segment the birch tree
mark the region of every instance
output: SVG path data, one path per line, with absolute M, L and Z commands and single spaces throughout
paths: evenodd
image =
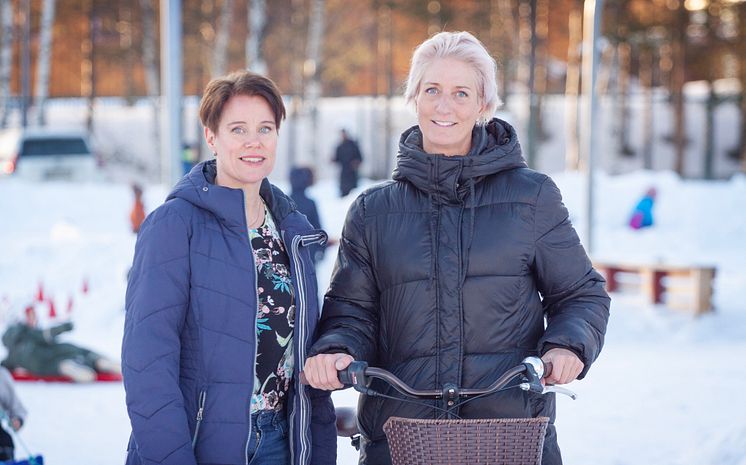
M 230 35 L 231 23 L 233 15 L 234 5 L 233 0 L 223 0 L 218 26 L 215 37 L 215 47 L 213 52 L 212 75 L 215 77 L 224 75 L 227 67 L 228 53 L 228 40 Z
M 142 12 L 143 38 L 142 42 L 143 52 L 143 59 L 145 70 L 145 77 L 146 91 L 148 96 L 154 99 L 160 94 L 159 85 L 157 51 L 157 45 L 155 35 L 156 31 L 155 12 L 153 4 L 153 0 L 140 0 Z
M 10 79 L 12 68 L 13 23 L 12 0 L 0 0 L 0 97 L 2 116 L 0 119 L 0 128 L 5 128 L 10 110 L 9 99 L 10 101 Z
M 515 37 L 517 33 L 514 19 L 513 4 L 512 0 L 491 0 L 490 5 L 490 43 L 494 44 L 498 47 L 499 55 L 499 62 L 501 65 L 498 69 L 500 85 L 499 84 L 498 89 L 503 105 L 507 106 L 507 101 L 509 97 L 509 84 L 514 78 L 514 57 Z
M 262 53 L 262 46 L 267 19 L 266 4 L 266 0 L 251 0 L 248 9 L 248 18 L 249 30 L 246 41 L 246 68 L 260 74 L 266 74 L 267 70 L 267 66 Z
M 160 153 L 160 135 L 159 112 L 159 97 L 160 91 L 158 70 L 156 34 L 155 10 L 153 4 L 153 0 L 140 0 L 140 4 L 142 15 L 142 26 L 143 30 L 142 43 L 143 60 L 145 75 L 146 92 L 152 106 L 153 116 L 153 122 L 152 127 L 156 153 Z
M 685 110 L 683 90 L 686 78 L 686 46 L 687 40 L 686 29 L 689 22 L 689 14 L 684 5 L 684 1 L 680 1 L 674 14 L 675 18 L 673 28 L 672 54 L 673 64 L 671 80 L 671 96 L 674 121 L 674 129 L 673 140 L 675 155 L 675 171 L 680 175 L 684 175 L 685 165 L 686 136 L 685 129 Z
M 582 6 L 579 1 L 575 1 L 569 14 L 568 25 L 568 47 L 567 68 L 565 86 L 565 125 L 566 161 L 565 166 L 567 170 L 576 171 L 580 169 L 579 135 L 578 130 L 579 104 L 579 96 L 581 69 L 580 49 L 582 41 Z
M 741 125 L 740 138 L 737 150 L 741 160 L 741 171 L 746 172 L 746 4 L 744 3 L 738 5 L 738 23 L 740 26 L 740 39 L 738 42 L 738 56 L 740 57 L 738 63 L 738 76 L 741 83 L 741 98 L 740 102 L 741 118 Z
M 55 13 L 55 0 L 44 0 L 42 12 L 39 51 L 37 60 L 37 69 L 35 89 L 35 98 L 37 110 L 36 117 L 37 125 L 44 126 L 46 123 L 44 107 L 49 94 L 49 83 L 53 40 L 53 36 L 52 38 Z
M 321 62 L 322 41 L 324 29 L 324 16 L 325 0 L 312 0 L 309 21 L 308 38 L 306 54 L 306 61 L 304 64 L 304 73 L 307 78 L 306 85 L 304 93 L 307 97 L 308 107 L 311 119 L 311 133 L 313 140 L 311 144 L 311 158 L 315 165 L 318 159 L 317 135 L 318 117 L 318 102 L 321 92 L 320 72 Z

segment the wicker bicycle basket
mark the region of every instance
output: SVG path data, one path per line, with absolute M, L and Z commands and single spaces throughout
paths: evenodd
M 544 438 L 548 422 L 548 417 L 508 419 L 480 419 L 462 420 L 412 419 L 396 417 L 390 417 L 383 426 L 389 445 L 393 465 L 540 465 L 541 461 Z

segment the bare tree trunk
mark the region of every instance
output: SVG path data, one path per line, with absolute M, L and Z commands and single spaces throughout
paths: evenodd
M 94 105 L 96 91 L 95 86 L 95 47 L 96 15 L 95 0 L 87 0 L 85 3 L 85 8 L 88 12 L 87 24 L 88 28 L 87 33 L 81 44 L 81 50 L 83 58 L 81 65 L 82 95 L 86 96 L 87 100 L 87 108 L 86 127 L 89 133 L 93 133 Z
M 212 53 L 213 60 L 212 67 L 212 76 L 217 77 L 222 76 L 226 73 L 227 63 L 228 40 L 230 35 L 231 23 L 233 15 L 233 0 L 223 0 L 219 21 L 215 37 L 214 49 Z
M 152 106 L 153 122 L 151 126 L 153 133 L 152 135 L 155 148 L 155 155 L 159 156 L 161 145 L 160 136 L 159 103 L 160 88 L 159 83 L 159 65 L 157 57 L 156 31 L 155 10 L 152 0 L 140 0 L 143 33 L 142 44 L 143 49 L 142 53 L 145 76 L 146 92 Z
M 653 161 L 653 154 L 654 134 L 653 127 L 654 123 L 653 112 L 653 96 L 652 87 L 654 61 L 653 52 L 650 48 L 644 48 L 640 53 L 640 81 L 644 90 L 643 123 L 643 167 L 648 170 L 652 169 Z
M 534 110 L 534 127 L 536 142 L 534 151 L 538 154 L 538 146 L 540 142 L 544 142 L 550 138 L 550 134 L 547 132 L 543 123 L 543 100 L 547 90 L 548 70 L 548 42 L 549 20 L 549 0 L 537 0 L 536 5 L 536 49 L 534 66 L 535 68 L 535 90 L 536 102 Z M 535 153 L 534 158 L 537 158 Z
M 740 65 L 742 69 L 741 73 L 741 92 L 740 101 L 741 99 L 740 108 L 741 118 L 740 127 L 740 144 L 738 148 L 740 159 L 742 164 L 741 168 L 743 172 L 746 172 L 746 71 L 743 70 L 746 68 L 746 60 L 742 60 Z
M 740 88 L 740 138 L 739 145 L 737 149 L 742 165 L 742 171 L 746 173 L 746 3 L 741 3 L 738 7 L 738 12 L 739 24 L 741 25 L 740 32 L 741 37 L 738 43 L 739 70 Z
M 531 73 L 531 50 L 532 30 L 531 13 L 532 7 L 528 0 L 518 0 L 518 32 L 517 36 L 518 40 L 518 64 L 516 68 L 516 81 L 524 85 L 528 85 Z
M 673 106 L 674 118 L 674 130 L 673 139 L 675 154 L 675 170 L 680 176 L 684 176 L 686 145 L 685 122 L 685 114 L 683 88 L 685 83 L 685 61 L 686 51 L 685 46 L 687 39 L 686 34 L 686 30 L 688 23 L 688 13 L 682 0 L 678 7 L 674 29 L 674 35 L 672 43 L 672 52 L 673 64 L 671 80 L 672 81 L 671 98 Z
M 30 48 L 31 36 L 30 30 L 31 20 L 31 0 L 22 0 L 18 2 L 21 13 L 20 18 L 21 30 L 21 52 L 20 66 L 21 84 L 20 112 L 21 120 L 21 126 L 25 129 L 28 125 L 28 110 L 30 103 L 30 97 L 31 93 L 30 86 L 30 70 L 31 52 Z
M 44 0 L 41 20 L 40 43 L 37 61 L 37 73 L 36 78 L 35 93 L 37 124 L 41 126 L 46 124 L 44 107 L 48 95 L 50 71 L 50 61 L 53 42 L 52 37 L 55 12 L 55 0 Z
M 428 36 L 431 36 L 441 31 L 443 22 L 442 18 L 442 14 L 441 2 L 436 1 L 434 2 L 429 2 L 427 10 L 428 10 Z
M 311 10 L 309 18 L 308 37 L 306 55 L 307 59 L 304 65 L 304 73 L 307 79 L 304 93 L 308 99 L 308 107 L 311 120 L 311 156 L 312 162 L 315 166 L 318 161 L 317 127 L 318 125 L 318 103 L 321 93 L 321 81 L 320 81 L 322 42 L 324 31 L 324 16 L 325 0 L 312 0 L 311 5 Z
M 618 147 L 619 153 L 624 156 L 630 156 L 634 154 L 634 150 L 629 146 L 629 100 L 628 96 L 629 88 L 629 79 L 631 60 L 631 49 L 628 43 L 623 42 L 617 45 L 619 69 L 618 82 L 616 97 L 617 109 L 615 113 L 617 116 L 617 125 Z
M 391 98 L 393 86 L 392 56 L 393 38 L 393 18 L 392 3 L 387 1 L 375 1 L 376 27 L 376 54 L 375 107 L 377 116 L 380 108 L 380 96 L 383 90 L 383 131 L 379 131 L 380 123 L 373 117 L 373 133 L 380 135 L 374 141 L 374 153 L 372 153 L 372 160 L 370 176 L 375 179 L 385 179 L 389 177 L 390 143 L 392 130 L 391 115 Z M 381 83 L 383 83 L 383 89 L 381 89 Z
M 147 95 L 151 98 L 155 99 L 160 93 L 159 84 L 157 52 L 156 32 L 155 9 L 153 3 L 154 0 L 140 0 L 142 13 L 143 35 L 143 60 L 145 71 L 145 82 Z
M 10 109 L 10 80 L 12 68 L 13 25 L 13 19 L 12 0 L 0 0 L 0 48 L 0 88 L 0 111 L 2 111 L 2 116 L 0 120 L 0 128 L 6 128 Z
M 249 31 L 246 43 L 246 67 L 260 74 L 267 74 L 267 66 L 262 53 L 262 46 L 264 38 L 264 33 L 267 19 L 266 6 L 266 0 L 250 0 L 248 15 Z
M 569 26 L 568 49 L 567 67 L 565 91 L 565 103 L 566 161 L 565 165 L 567 170 L 577 171 L 580 167 L 579 142 L 578 126 L 579 108 L 580 64 L 580 45 L 582 41 L 582 12 L 580 6 L 575 1 L 569 15 Z
M 509 86 L 513 76 L 513 68 L 514 42 L 516 35 L 516 29 L 513 10 L 513 0 L 491 0 L 490 29 L 490 40 L 492 44 L 496 44 L 499 51 L 498 63 L 501 65 L 498 69 L 498 76 L 499 82 L 498 91 L 504 106 L 507 105 L 507 101 L 509 97 Z
M 707 82 L 708 89 L 705 110 L 706 110 L 705 127 L 705 144 L 703 166 L 703 175 L 705 179 L 713 179 L 714 175 L 715 141 L 715 137 L 714 112 L 718 102 L 716 97 L 712 80 L 708 79 Z
M 288 123 L 288 151 L 289 165 L 294 166 L 298 160 L 300 118 L 303 104 L 303 85 L 302 62 L 303 53 L 299 47 L 302 40 L 296 32 L 301 30 L 304 18 L 302 4 L 303 6 L 303 0 L 291 0 L 292 11 L 291 16 L 291 28 L 293 36 L 293 40 L 289 46 L 291 55 L 290 72 L 290 80 L 293 97 L 291 102 Z
M 386 91 L 385 102 L 383 142 L 383 158 L 381 179 L 388 179 L 391 175 L 391 153 L 390 149 L 393 136 L 392 107 L 392 100 L 395 85 L 394 80 L 394 19 L 393 2 L 389 2 L 385 10 L 385 36 L 386 62 L 385 66 L 386 78 Z
M 133 46 L 133 12 L 134 6 L 128 2 L 119 6 L 120 26 L 118 29 L 120 37 L 119 41 L 120 45 L 120 52 L 123 56 L 121 68 L 125 76 L 130 70 L 134 69 L 138 54 Z M 135 83 L 133 79 L 125 79 L 124 92 L 126 100 L 130 105 L 134 103 L 135 99 Z
M 524 142 L 524 155 L 528 166 L 534 168 L 536 147 L 536 108 L 537 102 L 535 84 L 537 38 L 536 27 L 537 0 L 526 0 L 521 3 L 519 8 L 520 20 L 520 30 L 519 35 L 522 39 L 519 48 L 523 69 L 518 78 L 522 82 L 527 82 L 528 102 L 527 136 Z

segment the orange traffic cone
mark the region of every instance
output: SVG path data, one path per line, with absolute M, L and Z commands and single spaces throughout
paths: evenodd
M 70 295 L 68 300 L 66 312 L 69 316 L 72 313 L 74 301 L 72 295 Z
M 50 319 L 52 319 L 56 318 L 57 314 L 55 305 L 53 299 L 49 298 L 51 299 L 48 299 L 49 308 L 49 312 L 48 314 Z
M 89 290 L 89 285 L 88 280 L 87 278 L 83 278 L 82 289 L 81 289 L 83 294 L 88 294 Z
M 36 298 L 37 302 L 43 302 L 45 299 L 43 288 L 43 284 L 40 280 L 39 284 Z

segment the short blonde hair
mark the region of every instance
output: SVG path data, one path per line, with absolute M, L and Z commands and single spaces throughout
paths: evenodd
M 469 32 L 462 31 L 458 32 L 440 32 L 426 40 L 415 49 L 412 58 L 404 95 L 406 102 L 413 104 L 419 92 L 425 70 L 435 59 L 444 58 L 451 58 L 460 60 L 473 67 L 477 78 L 478 94 L 480 102 L 485 108 L 478 122 L 483 124 L 490 120 L 501 103 L 497 91 L 497 65 L 495 60 L 477 38 Z

